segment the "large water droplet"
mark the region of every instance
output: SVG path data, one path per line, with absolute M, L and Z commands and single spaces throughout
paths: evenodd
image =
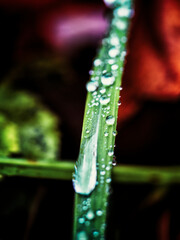
M 96 90 L 98 87 L 98 82 L 95 82 L 91 81 L 86 84 L 86 88 L 88 92 L 92 92 L 96 91 Z
M 106 124 L 109 125 L 113 125 L 115 122 L 115 118 L 112 116 L 107 116 L 106 119 Z
M 101 79 L 102 84 L 106 86 L 110 86 L 111 85 L 115 82 L 115 78 L 111 72 L 107 72 L 105 71 L 102 76 Z
M 97 143 L 98 137 L 99 123 L 99 119 L 98 117 L 97 122 L 93 123 L 96 125 L 96 129 L 94 134 L 89 138 L 88 138 L 84 141 L 83 150 L 84 151 L 80 151 L 80 154 L 78 160 L 76 164 L 74 177 L 73 181 L 73 185 L 76 192 L 83 195 L 89 195 L 94 189 L 96 185 L 97 171 L 96 167 L 97 155 Z
M 94 214 L 92 210 L 89 210 L 86 215 L 86 217 L 88 220 L 92 220 L 94 218 Z

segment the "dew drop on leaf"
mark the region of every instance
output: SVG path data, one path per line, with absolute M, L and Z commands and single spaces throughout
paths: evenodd
M 96 90 L 98 87 L 98 82 L 95 82 L 91 81 L 86 84 L 86 88 L 88 92 L 92 92 L 96 91 Z
M 103 212 L 101 209 L 98 209 L 96 212 L 97 217 L 98 216 L 102 216 Z
M 110 98 L 105 96 L 102 96 L 100 99 L 101 106 L 102 105 L 106 105 L 110 102 Z
M 114 47 L 112 47 L 109 51 L 108 53 L 111 58 L 117 57 L 118 56 L 120 52 L 118 48 Z
M 112 85 L 115 81 L 115 78 L 111 72 L 109 72 L 105 71 L 102 75 L 101 77 L 101 81 L 104 86 L 108 86 Z
M 114 152 L 111 148 L 108 152 L 108 156 L 113 156 Z
M 92 210 L 89 210 L 86 215 L 86 217 L 88 220 L 92 220 L 94 218 L 94 214 Z
M 111 116 L 107 116 L 106 119 L 106 124 L 109 125 L 113 125 L 115 122 L 115 118 L 114 117 L 110 115 Z

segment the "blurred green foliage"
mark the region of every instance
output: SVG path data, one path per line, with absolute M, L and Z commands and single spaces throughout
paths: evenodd
M 0 87 L 0 157 L 4 157 L 13 156 L 17 155 L 22 157 L 34 160 L 55 160 L 59 154 L 60 138 L 60 133 L 58 129 L 59 121 L 57 117 L 46 107 L 42 103 L 40 99 L 36 96 L 28 92 L 12 89 L 7 85 L 5 84 Z

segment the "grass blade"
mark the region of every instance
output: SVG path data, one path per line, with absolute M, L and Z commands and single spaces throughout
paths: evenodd
M 79 158 L 76 164 L 73 182 L 74 188 L 76 192 L 75 200 L 74 227 L 74 239 L 105 239 L 106 222 L 107 212 L 108 198 L 110 190 L 111 176 L 111 171 L 113 166 L 114 148 L 117 121 L 118 105 L 122 74 L 123 70 L 124 60 L 126 53 L 125 47 L 126 43 L 129 20 L 132 15 L 131 2 L 130 0 L 122 0 L 121 2 L 112 4 L 113 10 L 113 17 L 111 22 L 108 36 L 102 40 L 102 44 L 97 57 L 94 61 L 90 80 L 86 85 L 88 93 L 85 111 L 82 134 Z

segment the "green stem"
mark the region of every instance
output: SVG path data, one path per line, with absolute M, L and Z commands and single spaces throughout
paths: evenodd
M 0 176 L 5 176 L 9 177 L 14 176 L 37 178 L 55 179 L 62 180 L 66 180 L 70 181 L 72 178 L 72 174 L 74 170 L 74 161 L 63 161 L 63 160 L 56 162 L 34 162 L 23 159 L 13 159 L 7 158 L 9 159 L 0 159 Z M 157 166 L 142 166 L 122 165 L 118 165 L 112 169 L 112 183 L 121 183 L 126 184 L 130 183 L 145 184 L 158 184 L 163 185 L 163 184 L 167 185 L 172 184 L 180 184 L 180 166 L 159 167 Z

